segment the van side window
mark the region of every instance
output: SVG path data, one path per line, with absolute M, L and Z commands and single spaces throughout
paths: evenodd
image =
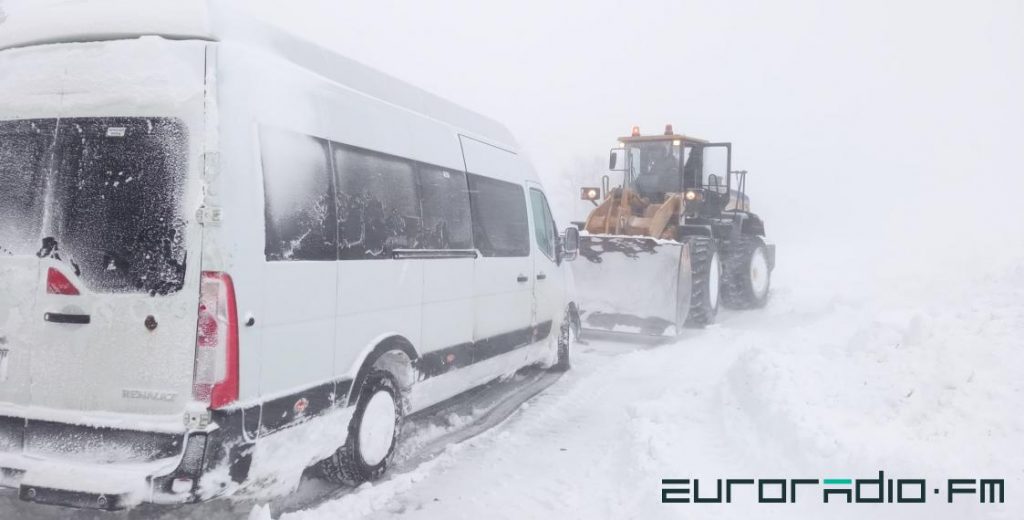
M 423 227 L 418 183 L 415 176 L 413 162 L 332 143 L 337 177 L 337 194 L 338 248 L 339 258 L 344 260 L 392 258 L 394 249 L 419 249 Z
M 333 188 L 327 142 L 321 139 L 263 126 L 260 135 L 264 176 L 266 235 L 265 255 L 268 261 L 295 260 L 336 260 L 336 219 L 333 201 Z
M 422 245 L 426 249 L 473 249 L 472 223 L 469 192 L 465 172 L 454 171 L 426 165 L 417 166 L 422 196 L 423 218 L 424 231 Z
M 532 208 L 534 220 L 534 233 L 540 250 L 551 260 L 556 261 L 556 232 L 553 217 L 550 211 L 545 195 L 540 191 L 536 189 L 530 190 Z
M 473 220 L 473 229 L 475 245 L 485 257 L 517 257 L 530 256 L 529 229 L 524 190 L 518 185 L 469 173 L 469 182 Z

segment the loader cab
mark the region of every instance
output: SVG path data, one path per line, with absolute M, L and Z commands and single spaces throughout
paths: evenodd
M 642 136 L 636 127 L 632 136 L 619 138 L 619 149 L 613 149 L 609 164 L 612 170 L 623 171 L 623 186 L 635 191 L 652 203 L 660 203 L 672 194 L 681 193 L 688 205 L 688 213 L 698 214 L 719 213 L 729 204 L 732 187 L 730 171 L 731 143 L 715 143 L 674 133 L 669 125 L 664 135 Z

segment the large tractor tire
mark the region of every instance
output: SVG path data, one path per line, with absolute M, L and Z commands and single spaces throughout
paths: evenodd
M 759 236 L 743 236 L 738 239 L 727 241 L 723 247 L 725 263 L 722 290 L 723 304 L 732 309 L 751 309 L 764 307 L 768 301 L 770 290 L 771 267 L 766 245 Z
M 692 272 L 690 310 L 685 325 L 691 328 L 702 328 L 714 322 L 718 311 L 719 301 L 721 270 L 721 263 L 716 241 L 707 237 L 694 237 L 689 240 Z

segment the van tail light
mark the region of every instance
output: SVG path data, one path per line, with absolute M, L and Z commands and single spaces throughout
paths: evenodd
M 213 272 L 203 272 L 201 278 L 200 298 L 199 303 L 193 391 L 193 397 L 196 401 L 207 403 L 210 409 L 219 409 L 237 401 L 239 396 L 239 385 L 238 322 L 234 286 L 231 278 L 227 273 Z
M 80 295 L 80 292 L 68 278 L 57 269 L 50 267 L 47 274 L 47 294 L 58 295 L 75 296 Z

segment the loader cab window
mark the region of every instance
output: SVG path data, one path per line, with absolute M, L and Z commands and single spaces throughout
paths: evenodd
M 633 142 L 627 144 L 628 177 L 630 182 L 641 195 L 660 202 L 666 194 L 682 191 L 682 186 L 680 180 L 680 168 L 682 157 L 685 152 L 679 144 L 670 140 Z
M 703 148 L 699 146 L 691 146 L 689 145 L 685 147 L 685 154 L 686 158 L 683 167 L 683 185 L 685 189 L 698 188 L 705 186 L 707 180 L 704 176 L 703 167 Z
M 725 146 L 711 145 L 703 148 L 702 153 L 702 179 L 704 187 L 709 190 L 721 194 L 726 194 L 729 190 L 730 167 L 729 162 L 729 149 Z

